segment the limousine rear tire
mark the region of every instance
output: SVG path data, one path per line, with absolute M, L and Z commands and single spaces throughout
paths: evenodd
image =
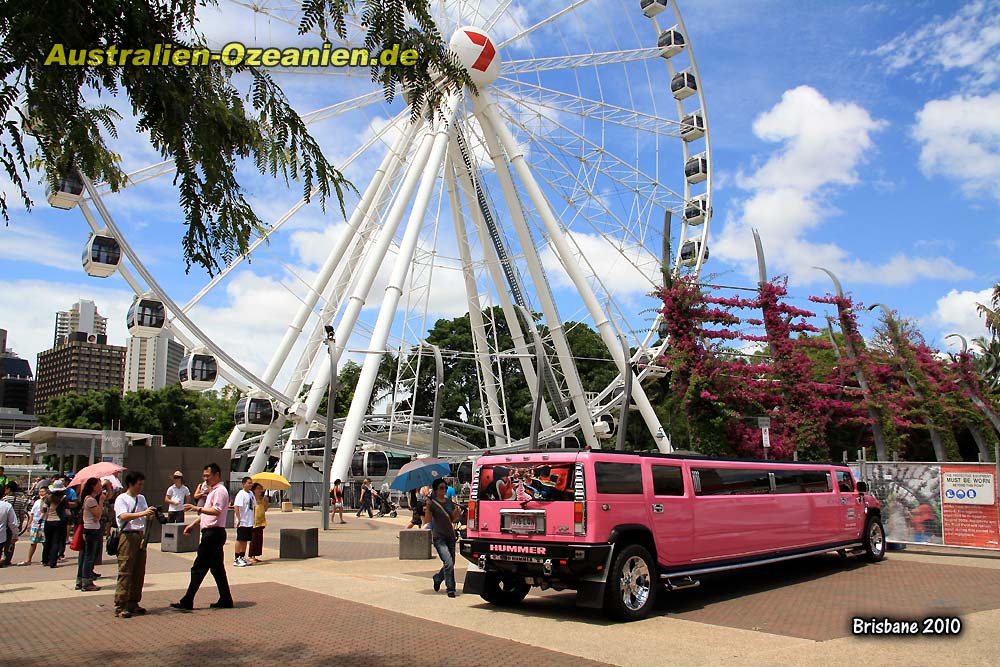
M 484 587 L 481 596 L 486 601 L 499 606 L 513 606 L 521 603 L 530 590 L 530 586 L 522 581 L 512 577 L 502 577 L 496 574 L 486 573 L 484 580 Z
M 655 565 L 648 551 L 642 545 L 632 544 L 617 550 L 613 560 L 606 585 L 604 611 L 616 619 L 627 621 L 639 620 L 646 617 L 654 607 L 658 583 Z
M 885 555 L 886 545 L 885 534 L 883 525 L 880 519 L 875 516 L 871 516 L 866 520 L 863 543 L 865 553 L 864 558 L 869 562 L 877 562 L 883 560 Z

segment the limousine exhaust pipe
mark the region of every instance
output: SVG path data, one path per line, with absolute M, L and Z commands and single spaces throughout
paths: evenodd
M 665 575 L 661 575 L 667 590 L 672 591 L 696 587 L 700 586 L 700 580 L 693 579 L 692 577 L 687 577 L 672 579 L 669 578 Z

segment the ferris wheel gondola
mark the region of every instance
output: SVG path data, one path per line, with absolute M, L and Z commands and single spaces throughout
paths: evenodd
M 142 338 L 154 337 L 164 329 L 166 322 L 166 310 L 163 303 L 151 293 L 146 293 L 135 297 L 126 317 L 127 326 L 130 334 Z
M 234 420 L 236 428 L 242 432 L 265 432 L 278 418 L 278 413 L 272 401 L 266 397 L 251 394 L 243 397 L 237 402 L 234 412 Z
M 203 348 L 197 348 L 190 351 L 182 358 L 179 368 L 179 381 L 184 389 L 203 390 L 213 388 L 219 378 L 217 360 Z
M 82 258 L 83 268 L 89 276 L 102 278 L 111 276 L 116 272 L 121 261 L 122 254 L 120 245 L 114 237 L 108 234 L 105 229 L 100 232 L 92 232 L 83 251 Z

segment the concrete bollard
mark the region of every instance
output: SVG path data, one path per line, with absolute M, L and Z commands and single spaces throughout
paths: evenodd
M 399 531 L 399 560 L 423 560 L 432 558 L 432 549 L 431 532 L 428 530 L 417 529 L 415 530 L 403 530 Z
M 293 512 L 293 503 L 290 501 L 283 501 L 281 504 L 281 512 Z
M 299 559 L 305 559 L 318 557 L 318 528 L 284 528 L 279 531 L 280 540 L 279 551 L 280 558 Z
M 192 530 L 191 534 L 184 535 L 184 523 L 169 523 L 162 527 L 161 552 L 184 553 L 197 551 L 200 537 L 200 530 Z

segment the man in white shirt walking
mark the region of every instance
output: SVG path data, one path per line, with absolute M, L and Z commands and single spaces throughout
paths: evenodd
M 234 566 L 243 567 L 252 565 L 245 557 L 247 545 L 252 538 L 252 533 L 254 521 L 254 510 L 256 503 L 255 498 L 251 490 L 253 483 L 251 477 L 247 476 L 242 479 L 243 488 L 237 494 L 234 502 L 235 520 L 237 533 Z
M 142 594 L 146 564 L 146 546 L 144 542 L 144 536 L 147 518 L 154 515 L 154 510 L 148 507 L 146 500 L 141 493 L 144 486 L 144 474 L 138 471 L 130 470 L 124 476 L 126 491 L 118 496 L 114 505 L 115 514 L 120 532 L 117 556 L 119 565 L 118 578 L 114 601 L 116 617 L 123 618 L 144 614 L 146 610 L 139 606 Z
M 173 485 L 168 488 L 165 495 L 165 501 L 167 505 L 168 519 L 170 523 L 184 523 L 184 508 L 185 504 L 190 502 L 190 491 L 184 483 L 182 472 L 178 470 L 173 473 Z
M 4 500 L 0 500 L 0 557 L 8 563 L 4 557 L 8 547 L 13 551 L 12 545 L 18 540 L 19 527 L 17 517 L 12 505 L 8 502 Z M 6 492 L 5 488 L 7 484 L 0 486 L 0 495 Z

